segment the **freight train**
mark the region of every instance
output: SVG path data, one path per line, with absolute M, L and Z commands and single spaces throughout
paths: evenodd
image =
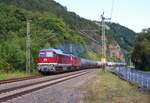
M 40 50 L 39 55 L 37 59 L 37 64 L 38 68 L 37 66 L 39 72 L 44 73 L 56 73 L 60 72 L 71 71 L 83 69 L 92 68 L 99 68 L 101 66 L 101 62 L 97 61 L 94 61 L 78 57 L 71 54 L 67 54 L 62 52 L 62 51 L 58 49 L 54 49 L 52 48 L 50 49 L 44 49 Z
M 125 63 L 113 62 L 109 62 L 103 63 L 99 61 L 88 60 L 88 59 L 77 57 L 79 56 L 75 56 L 71 54 L 67 54 L 62 52 L 62 51 L 58 49 L 51 48 L 49 49 L 44 49 L 40 50 L 37 60 L 37 68 L 40 73 L 56 73 L 70 71 L 85 69 L 94 68 L 99 68 L 105 66 L 112 67 L 119 66 L 123 66 L 127 65 Z

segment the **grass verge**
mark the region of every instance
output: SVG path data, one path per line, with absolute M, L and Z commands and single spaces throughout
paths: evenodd
M 3 72 L 0 72 L 0 80 L 4 80 L 16 78 L 25 77 L 39 74 L 37 73 L 31 73 L 31 74 L 24 72 L 18 71 L 14 71 L 16 72 L 11 72 L 7 73 Z
M 87 87 L 86 85 L 85 91 L 87 91 L 86 96 L 85 94 L 85 99 L 86 103 L 150 103 L 150 93 L 148 93 L 138 89 L 136 86 L 131 85 L 127 82 L 122 80 L 116 76 L 109 72 L 107 72 L 99 71 L 94 79 L 94 80 L 89 81 Z

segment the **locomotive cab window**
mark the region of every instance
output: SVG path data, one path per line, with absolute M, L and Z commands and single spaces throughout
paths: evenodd
M 47 57 L 53 57 L 53 52 L 47 52 L 46 58 Z
M 39 57 L 45 57 L 46 55 L 46 53 L 42 51 L 42 52 L 39 53 Z

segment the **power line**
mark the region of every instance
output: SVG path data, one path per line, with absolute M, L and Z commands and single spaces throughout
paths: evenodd
M 79 30 L 81 31 L 78 31 L 80 34 L 88 39 L 93 41 L 95 43 L 99 45 L 100 45 L 100 42 L 99 42 L 92 37 L 88 36 L 90 35 L 86 35 L 87 33 L 86 34 L 85 30 Z M 86 31 L 99 31 L 97 30 L 87 30 Z

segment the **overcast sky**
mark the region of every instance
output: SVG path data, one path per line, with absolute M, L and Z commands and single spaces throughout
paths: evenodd
M 114 6 L 112 14 L 112 20 L 110 21 L 118 23 L 131 29 L 135 31 L 136 32 L 140 32 L 143 28 L 147 28 L 150 27 L 150 0 L 55 0 L 64 6 L 66 6 L 69 11 L 71 11 L 75 12 L 82 17 L 92 20 L 96 20 L 100 21 L 100 16 L 104 10 L 105 14 L 106 17 L 111 17 L 112 6 L 112 2 L 114 1 Z

